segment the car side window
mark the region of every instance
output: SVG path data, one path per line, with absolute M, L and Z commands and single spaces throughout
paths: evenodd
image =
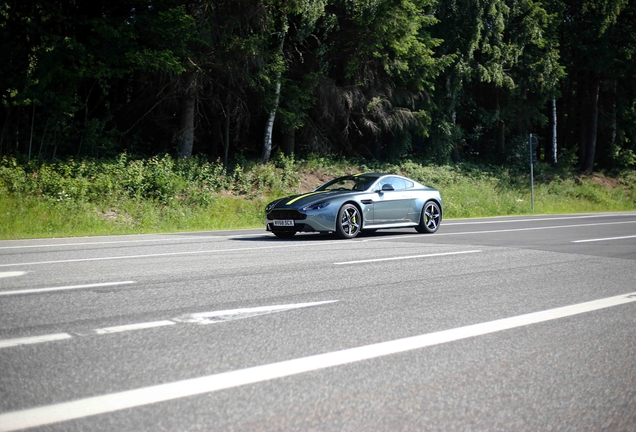
M 388 184 L 392 185 L 392 186 L 394 190 L 402 190 L 406 188 L 406 183 L 403 179 L 396 177 L 388 177 L 380 181 L 379 185 L 378 185 L 381 190 L 383 186 Z
M 400 178 L 396 177 L 389 177 L 383 181 L 383 184 L 390 184 L 393 186 L 394 190 L 402 190 L 406 188 L 406 185 L 404 180 Z
M 406 180 L 405 181 L 406 189 L 409 189 L 414 187 L 414 183 L 410 181 Z

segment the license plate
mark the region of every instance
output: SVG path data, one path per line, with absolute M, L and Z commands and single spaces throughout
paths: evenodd
M 274 220 L 273 222 L 274 226 L 289 227 L 293 227 L 294 225 L 294 220 Z

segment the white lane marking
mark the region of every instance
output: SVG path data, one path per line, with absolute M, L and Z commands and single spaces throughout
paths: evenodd
M 238 370 L 212 375 L 114 393 L 18 411 L 0 414 L 0 431 L 10 431 L 46 425 L 101 414 L 237 387 L 353 363 L 469 338 L 575 315 L 629 303 L 636 302 L 636 292 L 617 296 L 483 323 L 338 351 L 321 354 Z
M 165 326 L 171 325 L 175 325 L 177 323 L 167 320 L 162 321 L 148 322 L 126 325 L 116 326 L 98 329 L 95 329 L 94 332 L 99 335 L 109 334 L 122 332 L 135 330 L 146 329 Z
M 465 254 L 476 253 L 483 252 L 480 250 L 472 250 L 470 251 L 465 251 L 442 253 L 432 254 L 412 256 L 395 257 L 372 259 L 332 263 L 335 265 L 343 265 L 364 263 L 386 261 L 400 260 L 422 258 L 435 257 Z
M 337 302 L 339 300 L 331 300 L 318 302 L 267 306 L 263 307 L 247 308 L 197 313 L 187 315 L 173 319 L 174 321 L 186 323 L 209 324 L 241 319 L 267 314 L 275 313 L 295 309 L 315 306 Z
M 636 238 L 636 234 L 631 236 L 627 236 L 615 237 L 605 238 L 589 239 L 572 241 L 572 243 L 577 243 L 596 242 L 607 241 L 618 240 L 634 238 Z
M 507 216 L 494 217 L 493 219 L 489 220 L 470 221 L 470 220 L 463 222 L 453 222 L 447 221 L 444 226 L 471 225 L 502 223 L 513 223 L 526 222 L 545 221 L 570 220 L 596 218 L 604 218 L 609 216 L 616 217 L 631 217 L 636 216 L 634 213 L 611 213 L 609 214 L 599 214 L 575 216 L 553 217 L 536 217 L 525 219 L 516 219 L 502 220 L 498 218 L 507 217 Z
M 0 340 L 0 349 L 3 348 L 12 347 L 21 345 L 34 344 L 46 342 L 62 340 L 72 338 L 71 334 L 63 333 L 54 334 L 39 336 L 21 338 L 2 340 Z M 0 429 L 2 422 L 0 419 Z
M 636 223 L 636 221 L 623 221 L 619 222 L 610 222 L 602 223 L 586 224 L 564 225 L 559 226 L 539 227 L 535 227 L 512 229 L 497 230 L 479 231 L 470 232 L 454 233 L 439 233 L 433 234 L 436 236 L 440 236 L 459 235 L 482 234 L 488 233 L 511 232 L 523 231 L 544 230 L 554 229 L 571 228 L 583 227 L 592 226 L 609 225 L 626 224 L 631 224 Z
M 0 296 L 27 294 L 48 292 L 57 291 L 70 290 L 90 288 L 103 287 L 124 285 L 137 283 L 134 281 L 123 281 L 119 282 L 114 282 L 91 284 L 68 286 L 46 288 L 30 289 L 11 291 L 0 291 Z
M 98 242 L 85 242 L 69 243 L 47 244 L 22 245 L 6 246 L 0 246 L 0 250 L 11 249 L 47 248 L 58 247 L 87 246 L 95 246 L 120 244 L 160 242 L 164 241 L 169 242 L 174 242 L 184 240 L 221 240 L 227 238 L 235 238 L 259 236 L 265 237 L 261 229 L 261 232 L 248 234 L 220 234 L 191 237 L 180 237 L 155 239 L 133 240 L 108 241 Z
M 606 225 L 629 224 L 636 223 L 636 221 L 624 221 L 622 222 L 613 222 L 589 224 L 565 225 L 560 226 L 538 227 L 521 228 L 513 229 L 494 230 L 474 231 L 466 232 L 444 233 L 436 232 L 432 238 L 443 236 L 456 236 L 463 235 L 486 234 L 510 232 L 534 231 L 539 230 L 546 230 L 568 228 L 575 228 L 582 227 Z M 386 236 L 386 237 L 377 238 L 362 240 L 364 242 L 379 241 L 400 239 L 401 237 Z M 407 235 L 410 236 L 420 237 L 420 234 Z
M 83 242 L 69 243 L 47 244 L 22 245 L 6 246 L 1 246 L 0 250 L 11 249 L 45 248 L 58 247 L 87 246 L 96 246 L 117 244 L 138 243 L 158 242 L 162 241 L 171 242 L 183 240 L 207 240 L 226 237 L 224 236 L 201 236 L 199 237 L 181 237 L 154 239 L 130 240 L 109 241 L 99 242 Z
M 261 232 L 246 234 L 218 234 L 190 237 L 184 237 L 153 239 L 127 240 L 96 242 L 68 243 L 52 244 L 19 245 L 11 246 L 0 246 L 0 250 L 7 249 L 36 248 L 61 247 L 78 246 L 96 246 L 112 244 L 138 243 L 151 242 L 190 240 L 205 240 L 231 238 L 248 237 L 261 234 Z M 458 222 L 445 221 L 444 226 L 473 225 L 503 223 L 513 223 L 543 221 L 568 220 L 609 217 L 607 216 L 624 217 L 634 216 L 634 213 L 605 213 L 603 214 L 598 214 L 575 216 L 553 217 L 503 220 L 499 219 L 508 216 L 493 217 L 492 220 L 486 220 Z M 231 230 L 234 231 L 250 231 L 254 229 L 245 229 L 243 230 Z M 214 231 L 214 233 L 219 233 L 219 231 Z M 265 233 L 260 236 L 265 236 Z
M 197 313 L 187 315 L 171 320 L 166 320 L 140 323 L 109 327 L 92 330 L 90 334 L 102 335 L 174 325 L 180 323 L 209 324 L 252 317 L 262 315 L 315 306 L 337 302 L 338 300 L 330 300 L 328 301 L 270 306 L 217 311 Z M 26 344 L 33 344 L 72 338 L 71 334 L 63 333 L 58 334 L 46 335 L 4 340 L 0 340 L 0 349 L 10 347 Z M 87 336 L 87 334 L 80 334 L 76 333 L 75 336 Z
M 154 254 L 118 256 L 77 259 L 49 261 L 19 263 L 7 264 L 0 264 L 0 267 L 9 267 L 35 265 L 56 264 L 112 260 L 162 257 L 197 254 L 222 253 L 288 248 L 306 246 L 307 242 L 287 243 L 283 245 L 262 247 L 220 249 L 197 251 L 177 252 Z M 434 237 L 445 236 L 484 234 L 541 230 L 571 228 L 593 226 L 607 225 L 628 224 L 636 223 L 636 221 L 626 221 L 622 222 L 614 222 L 587 224 L 568 225 L 544 227 L 537 227 L 513 229 L 465 232 L 453 233 L 436 233 Z M 342 244 L 342 241 L 336 240 L 334 241 L 320 241 L 310 242 L 314 245 L 325 245 L 334 243 L 338 243 Z M 360 240 L 360 242 L 381 241 L 395 239 L 394 237 L 382 237 L 384 238 Z
M 97 261 L 130 259 L 162 257 L 197 254 L 220 253 L 238 252 L 242 251 L 263 250 L 283 248 L 307 246 L 306 244 L 299 243 L 295 244 L 287 244 L 283 245 L 262 247 L 242 248 L 220 249 L 196 251 L 176 252 L 154 254 L 119 256 L 91 258 L 62 260 L 47 261 L 5 264 L 0 264 L 0 267 L 25 266 L 30 265 L 59 264 L 68 263 Z M 320 244 L 325 244 L 329 242 L 320 242 Z
M 0 272 L 0 278 L 14 277 L 21 276 L 27 273 L 26 271 L 13 271 L 11 272 Z

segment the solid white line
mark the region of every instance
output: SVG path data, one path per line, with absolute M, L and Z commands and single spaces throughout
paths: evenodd
M 131 240 L 108 241 L 100 242 L 83 242 L 69 243 L 47 244 L 24 245 L 6 246 L 1 246 L 0 250 L 11 249 L 43 248 L 58 247 L 85 246 L 96 246 L 117 244 L 136 243 L 159 242 L 163 241 L 170 242 L 185 240 L 207 240 L 217 238 L 222 238 L 225 236 L 203 236 L 199 237 L 179 237 L 155 239 Z
M 506 232 L 530 231 L 539 230 L 559 229 L 566 228 L 574 228 L 592 226 L 608 225 L 627 224 L 631 224 L 636 223 L 636 221 L 622 221 L 620 222 L 612 222 L 588 224 L 564 225 L 559 226 L 539 227 L 522 228 L 514 229 L 495 230 L 481 231 L 467 232 L 455 233 L 439 233 L 433 234 L 436 236 L 462 235 L 495 233 Z
M 499 218 L 507 216 L 495 217 L 489 220 L 481 220 L 473 221 L 469 220 L 462 222 L 457 222 L 445 221 L 444 226 L 472 225 L 501 223 L 513 223 L 526 222 L 545 221 L 568 220 L 595 218 L 604 218 L 609 216 L 618 217 L 631 217 L 636 216 L 636 214 L 632 213 L 623 214 L 621 213 L 611 213 L 609 214 L 599 214 L 575 216 L 553 217 L 530 217 L 526 219 L 514 219 L 502 220 Z
M 576 243 L 595 242 L 605 241 L 618 240 L 625 239 L 636 238 L 636 234 L 631 236 L 626 236 L 616 237 L 606 238 L 590 239 L 582 240 L 572 241 L 572 243 Z
M 469 251 L 465 251 L 442 253 L 432 254 L 412 256 L 394 257 L 363 260 L 332 263 L 335 265 L 343 265 L 364 263 L 385 261 L 400 260 L 421 258 L 434 257 L 465 254 L 483 252 L 480 250 L 473 250 Z
M 31 248 L 45 247 L 87 245 L 117 244 L 128 243 L 158 242 L 166 240 L 168 241 L 189 240 L 201 240 L 219 239 L 257 235 L 260 233 L 244 234 L 230 234 L 231 232 L 248 231 L 257 230 L 253 228 L 247 229 L 224 230 L 216 231 L 207 231 L 183 233 L 168 233 L 163 235 L 170 235 L 170 237 L 155 239 L 123 240 L 117 240 L 101 242 L 68 243 L 50 244 L 25 245 L 5 246 L 1 246 L 0 249 Z M 152 234 L 131 234 L 126 237 L 137 237 L 154 235 Z M 101 238 L 111 238 L 114 236 L 91 236 L 90 238 L 96 239 Z M 174 235 L 191 235 L 194 234 L 199 234 L 201 235 L 186 237 L 174 237 Z M 32 240 L 14 240 L 18 242 L 27 242 Z M 72 237 L 67 239 L 77 239 L 80 237 Z M 13 240 L 6 240 L 3 242 L 9 242 Z M 262 234 L 263 230 L 261 227 L 260 231 Z M 209 232 L 213 234 L 208 235 Z M 154 234 L 155 235 L 162 235 L 160 234 Z
M 243 251 L 262 250 L 282 248 L 297 247 L 306 246 L 306 244 L 299 243 L 297 244 L 287 244 L 283 245 L 263 247 L 243 248 L 221 249 L 197 251 L 177 252 L 154 254 L 120 256 L 90 258 L 49 261 L 31 262 L 7 264 L 0 264 L 0 267 L 22 266 L 33 265 L 56 264 L 99 261 L 131 259 L 176 256 L 197 254 L 220 253 L 238 252 Z M 327 242 L 321 242 L 322 245 Z
M 2 414 L 0 414 L 0 431 L 11 431 L 40 426 L 172 400 L 300 374 L 390 355 L 515 328 L 575 315 L 629 303 L 636 302 L 636 292 L 613 297 L 473 325 L 354 348 L 238 370 L 207 376 L 72 401 Z
M 58 333 L 60 334 L 55 334 L 40 336 L 29 337 L 13 339 L 4 340 L 0 340 L 0 348 L 4 348 L 17 346 L 21 345 L 34 344 L 52 341 L 62 340 L 72 338 L 71 334 L 63 333 Z M 2 421 L 0 418 L 0 431 L 2 427 Z
M 179 237 L 155 239 L 133 240 L 108 241 L 100 242 L 63 243 L 53 244 L 16 245 L 14 246 L 0 246 L 0 250 L 11 249 L 45 248 L 60 247 L 85 246 L 95 246 L 119 244 L 159 242 L 174 242 L 184 240 L 222 240 L 226 238 L 231 238 L 250 237 L 261 234 L 265 235 L 262 231 L 258 233 L 244 234 L 230 234 L 208 235 L 193 237 Z
M 100 335 L 116 333 L 135 330 L 152 328 L 166 326 L 170 325 L 174 325 L 177 323 L 167 320 L 161 321 L 149 322 L 133 324 L 103 328 L 94 330 L 96 334 Z
M 297 247 L 306 247 L 308 243 L 302 242 L 296 243 L 287 243 L 283 245 L 262 247 L 240 248 L 207 250 L 199 251 L 177 252 L 157 254 L 135 255 L 92 258 L 64 260 L 33 262 L 6 264 L 0 264 L 0 267 L 9 267 L 35 265 L 56 264 L 97 261 L 148 258 L 211 253 L 224 253 L 273 249 Z M 434 234 L 435 237 L 444 236 L 481 234 L 542 230 L 570 228 L 592 226 L 626 224 L 636 223 L 636 221 L 625 221 L 623 222 L 614 222 L 557 226 L 524 228 L 515 229 L 495 230 L 480 231 L 453 233 L 438 233 Z M 312 242 L 312 245 L 323 245 L 342 242 L 338 240 L 333 241 L 322 241 Z M 394 237 L 382 237 L 384 238 L 360 240 L 360 242 L 381 241 L 395 239 Z
M 27 273 L 26 271 L 13 271 L 11 272 L 0 272 L 0 278 L 14 277 L 21 276 Z
M 468 232 L 442 233 L 438 232 L 432 235 L 435 237 L 444 236 L 474 235 L 475 234 L 486 234 L 510 232 L 534 231 L 541 230 L 546 230 L 568 228 L 573 228 L 605 225 L 628 224 L 636 223 L 636 221 L 624 221 L 622 222 L 612 222 L 588 224 L 564 225 L 560 226 L 538 227 L 521 228 L 511 229 L 495 230 L 473 231 Z M 395 237 L 388 236 L 384 237 L 361 240 L 363 242 L 368 242 L 390 240 L 395 240 Z M 408 235 L 418 237 L 419 234 Z
M 124 281 L 120 282 L 113 282 L 92 284 L 69 286 L 55 287 L 47 288 L 31 289 L 12 291 L 8 291 L 0 292 L 0 296 L 38 293 L 47 292 L 79 289 L 101 287 L 124 285 L 128 284 L 132 284 L 137 283 L 134 281 Z

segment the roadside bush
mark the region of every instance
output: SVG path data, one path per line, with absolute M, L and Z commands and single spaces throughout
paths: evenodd
M 268 164 L 241 159 L 229 170 L 219 160 L 211 161 L 196 157 L 179 161 L 167 155 L 141 159 L 125 154 L 106 160 L 81 159 L 49 163 L 21 161 L 5 156 L 0 161 L 0 238 L 14 238 L 42 236 L 156 232 L 180 230 L 248 228 L 262 224 L 262 208 L 269 200 L 297 192 L 303 172 L 311 179 L 371 171 L 401 174 L 441 190 L 446 218 L 491 216 L 530 213 L 529 172 L 516 172 L 508 167 L 467 163 L 440 166 L 409 159 L 385 163 L 381 162 L 312 155 L 300 160 L 277 153 Z M 632 210 L 636 207 L 636 175 L 633 169 L 611 175 L 578 176 L 566 163 L 556 169 L 545 163 L 536 163 L 535 168 L 535 201 L 537 213 L 561 213 L 591 211 Z
M 18 195 L 27 194 L 33 192 L 31 189 L 32 184 L 24 167 L 19 165 L 15 158 L 9 158 L 5 156 L 2 159 L 0 163 L 0 188 L 5 189 L 9 192 Z

